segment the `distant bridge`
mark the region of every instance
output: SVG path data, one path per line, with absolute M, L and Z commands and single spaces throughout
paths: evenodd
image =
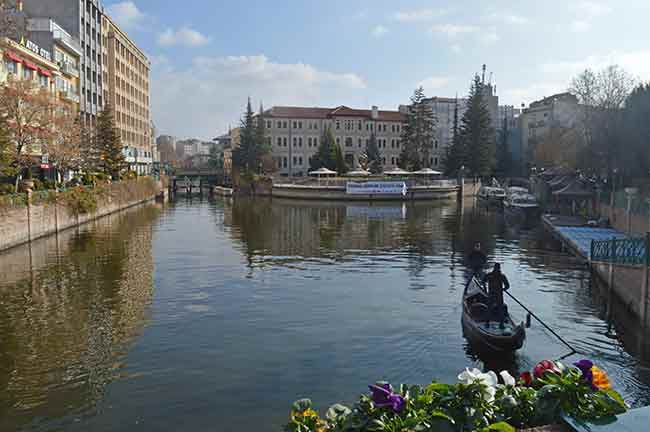
M 191 193 L 202 193 L 202 189 L 225 183 L 224 182 L 224 173 L 222 170 L 206 169 L 179 169 L 170 177 L 170 186 L 173 192 L 179 191 Z

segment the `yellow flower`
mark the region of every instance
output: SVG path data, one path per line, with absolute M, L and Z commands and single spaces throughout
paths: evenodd
M 602 370 L 596 366 L 593 366 L 591 370 L 593 377 L 593 385 L 597 387 L 598 389 L 603 390 L 608 390 L 612 388 L 611 383 L 606 373 Z

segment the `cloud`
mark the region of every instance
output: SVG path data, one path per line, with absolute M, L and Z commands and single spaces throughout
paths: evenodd
M 504 12 L 495 12 L 490 14 L 485 18 L 492 20 L 496 20 L 511 24 L 520 25 L 528 23 L 529 19 L 525 17 L 518 15 L 510 13 Z
M 107 7 L 109 16 L 118 23 L 118 25 L 125 29 L 132 29 L 140 27 L 147 17 L 144 13 L 140 11 L 135 3 L 131 1 L 125 1 L 112 4 Z
M 434 76 L 426 78 L 417 85 L 423 87 L 425 91 L 430 92 L 444 87 L 449 84 L 450 80 L 448 77 L 443 77 Z
M 463 25 L 445 24 L 440 25 L 435 25 L 430 29 L 432 33 L 438 33 L 443 34 L 450 38 L 454 38 L 460 35 L 478 32 L 480 30 L 478 27 L 470 25 Z
M 487 44 L 487 45 L 495 43 L 499 41 L 500 39 L 499 35 L 497 34 L 496 29 L 492 28 L 484 32 L 479 36 L 482 43 Z
M 379 25 L 378 25 L 373 28 L 371 32 L 372 36 L 376 38 L 380 38 L 384 36 L 387 32 L 388 34 L 388 30 L 385 26 Z
M 576 33 L 580 33 L 588 31 L 591 27 L 591 24 L 588 22 L 580 20 L 576 20 L 571 23 L 571 31 Z
M 168 28 L 158 36 L 158 43 L 163 46 L 183 45 L 186 46 L 198 46 L 207 44 L 210 39 L 206 36 L 195 30 L 188 27 L 183 27 L 175 31 L 174 29 Z
M 462 49 L 460 45 L 458 44 L 452 44 L 450 47 L 453 53 L 458 54 L 462 52 Z
M 616 51 L 601 55 L 594 55 L 574 60 L 559 60 L 546 62 L 539 67 L 539 75 L 544 77 L 543 82 L 524 87 L 510 89 L 502 93 L 505 103 L 513 103 L 517 105 L 522 102 L 531 102 L 553 94 L 566 91 L 572 78 L 588 68 L 599 70 L 614 64 L 619 66 L 638 79 L 650 76 L 650 50 L 626 51 Z
M 581 16 L 588 19 L 602 16 L 607 15 L 611 13 L 613 9 L 608 5 L 603 4 L 599 2 L 589 1 L 578 1 L 570 4 L 569 7 L 572 11 Z
M 364 79 L 353 73 L 338 73 L 322 70 L 305 63 L 275 63 L 263 55 L 216 57 L 197 57 L 185 69 L 175 70 L 162 68 L 154 70 L 152 82 L 152 110 L 156 124 L 160 126 L 161 132 L 179 136 L 213 137 L 217 133 L 226 131 L 229 125 L 236 125 L 249 95 L 253 98 L 255 105 L 262 100 L 267 108 L 275 105 L 332 106 L 349 103 L 357 96 L 359 100 L 364 100 L 367 85 Z
M 429 21 L 435 18 L 443 15 L 447 13 L 447 11 L 443 9 L 421 9 L 417 10 L 400 11 L 395 12 L 392 17 L 395 21 L 402 22 L 414 22 Z

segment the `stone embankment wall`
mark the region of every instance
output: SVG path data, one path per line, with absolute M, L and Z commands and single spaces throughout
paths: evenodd
M 122 210 L 144 202 L 154 200 L 161 188 L 161 184 L 148 178 L 125 181 L 108 185 L 95 189 L 97 204 L 96 210 L 89 213 L 81 213 L 73 211 L 68 203 L 59 197 L 48 202 L 37 205 L 29 205 L 17 207 L 0 207 L 0 251 L 8 249 L 60 231 L 86 223 L 96 219 Z

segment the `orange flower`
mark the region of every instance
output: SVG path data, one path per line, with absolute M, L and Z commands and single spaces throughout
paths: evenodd
M 593 366 L 591 370 L 593 375 L 593 385 L 601 390 L 608 390 L 612 388 L 611 382 L 610 382 L 609 378 L 605 372 L 596 366 Z

